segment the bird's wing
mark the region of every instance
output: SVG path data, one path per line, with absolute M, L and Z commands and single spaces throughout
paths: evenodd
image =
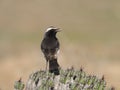
M 57 39 L 57 38 L 53 39 L 44 39 L 41 44 L 41 48 L 42 52 L 46 55 L 51 54 L 53 55 L 56 54 L 59 49 L 59 45 L 60 47 L 59 42 Z

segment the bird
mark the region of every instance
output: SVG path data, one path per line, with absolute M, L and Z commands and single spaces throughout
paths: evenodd
M 49 71 L 50 73 L 54 73 L 55 75 L 59 75 L 60 74 L 59 69 L 60 67 L 57 60 L 58 60 L 58 55 L 60 47 L 60 45 L 59 41 L 56 36 L 57 32 L 61 31 L 59 30 L 61 29 L 51 26 L 50 27 L 49 26 L 45 32 L 43 39 L 41 43 L 41 50 L 43 53 L 46 60 L 46 69 L 47 71 L 48 62 L 49 64 Z

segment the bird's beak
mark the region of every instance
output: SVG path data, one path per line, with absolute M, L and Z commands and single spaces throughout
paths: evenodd
M 61 30 L 62 29 L 58 28 L 57 27 L 56 32 L 60 32 Z

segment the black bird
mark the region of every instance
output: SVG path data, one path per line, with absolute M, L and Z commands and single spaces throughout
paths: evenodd
M 49 63 L 49 72 L 56 74 L 54 75 L 59 75 L 59 65 L 57 61 L 57 54 L 59 53 L 59 49 L 60 45 L 58 39 L 56 37 L 57 32 L 61 31 L 58 29 L 60 28 L 56 28 L 52 26 L 50 27 L 46 30 L 46 31 L 44 35 L 44 37 L 41 43 L 41 49 L 45 57 L 46 61 L 46 69 L 47 71 L 48 61 Z

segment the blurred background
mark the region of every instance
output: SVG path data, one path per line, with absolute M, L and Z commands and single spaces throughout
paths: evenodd
M 59 0 L 47 0 L 49 1 L 43 0 L 0 0 L 0 90 L 13 90 L 14 82 L 15 81 L 22 77 L 23 81 L 26 82 L 28 78 L 31 73 L 41 69 L 44 70 L 45 68 L 45 60 L 43 55 L 40 49 L 40 44 L 45 31 L 50 25 L 61 28 L 63 30 L 56 35 L 59 39 L 61 44 L 59 58 L 59 62 L 62 68 L 66 69 L 67 68 L 73 66 L 77 69 L 83 67 L 85 71 L 89 74 L 96 75 L 100 78 L 104 75 L 106 80 L 109 87 L 114 86 L 118 90 L 120 89 L 120 1 L 118 0 Z

